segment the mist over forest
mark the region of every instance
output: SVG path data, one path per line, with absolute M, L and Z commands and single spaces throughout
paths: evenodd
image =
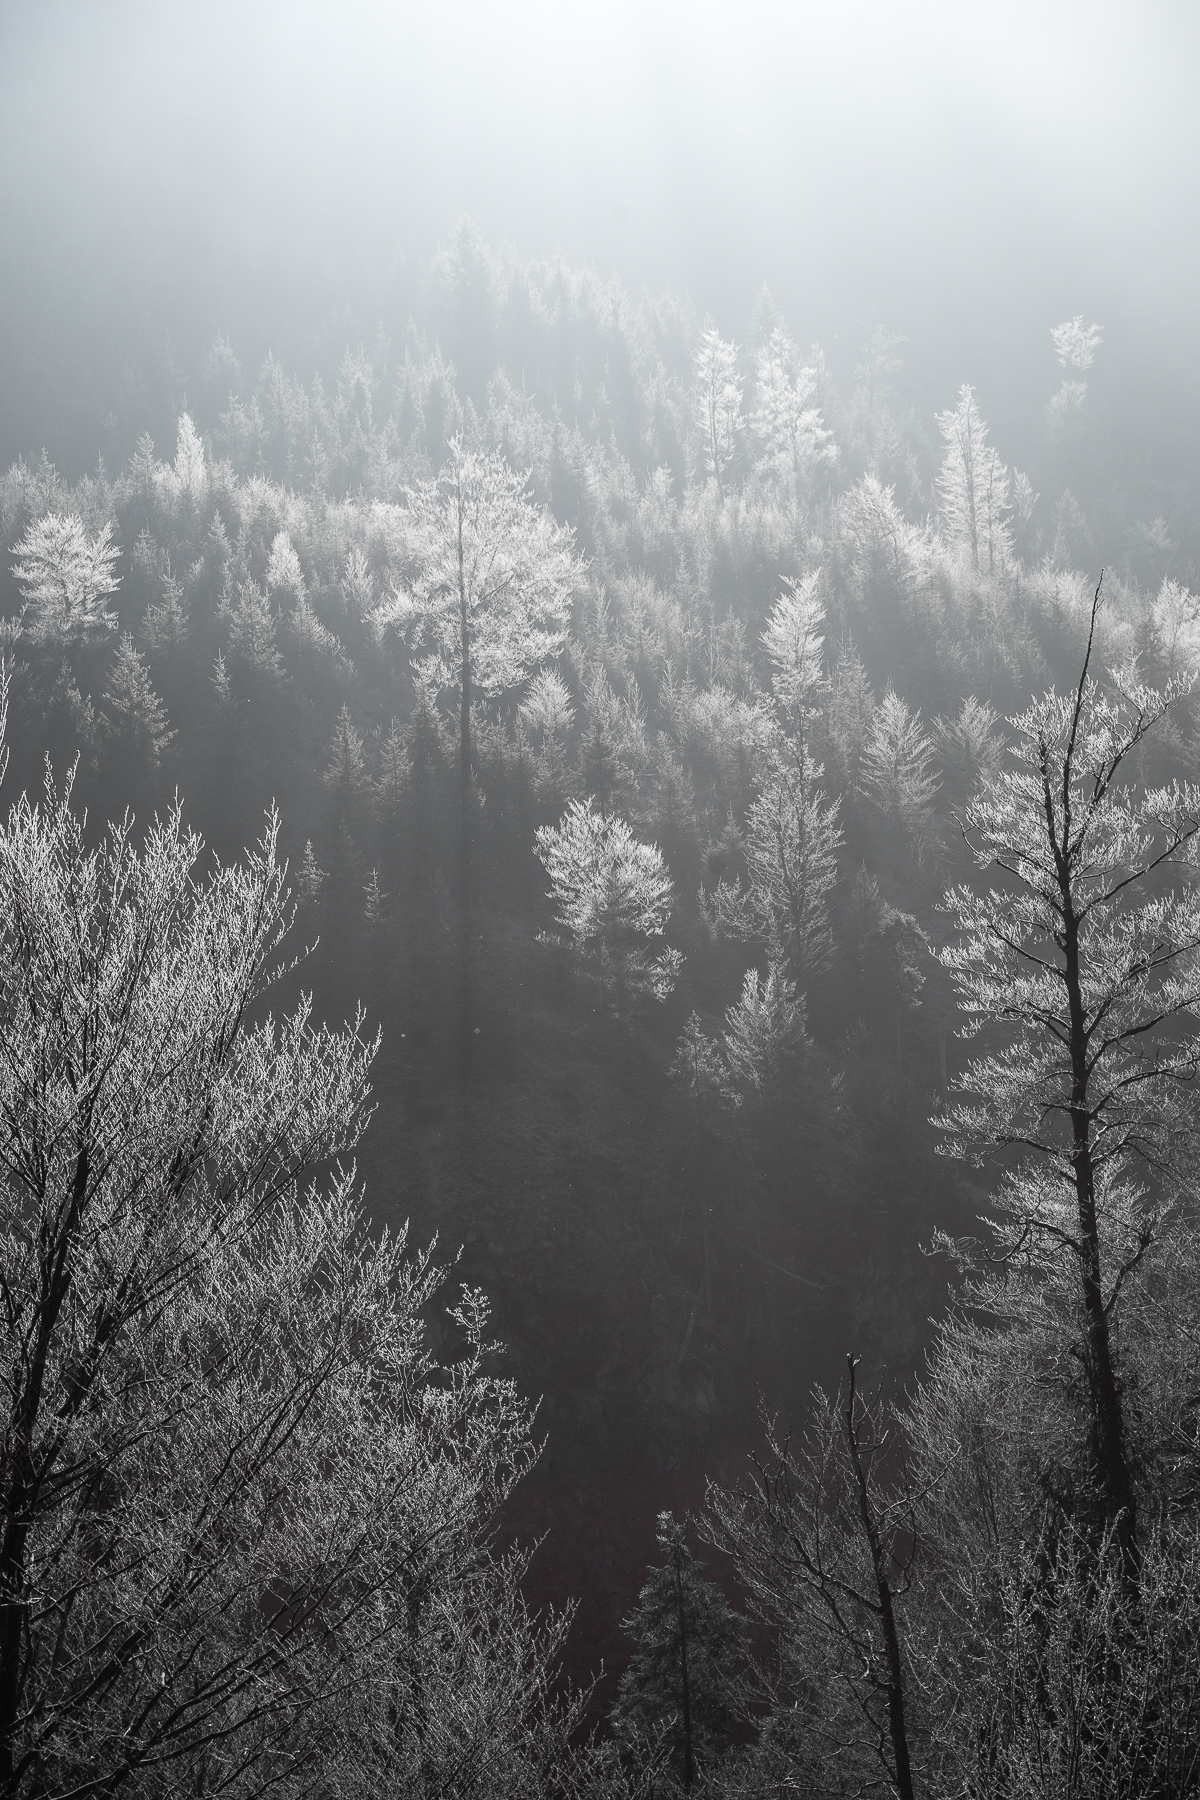
M 1198 25 L 1187 7 L 799 7 L 177 8 L 110 3 L 0 13 L 0 579 L 4 816 L 0 829 L 0 1795 L 576 1795 L 1182 1796 L 1200 1791 L 1200 1273 L 1194 1179 L 1200 1063 L 1200 365 L 1195 338 Z

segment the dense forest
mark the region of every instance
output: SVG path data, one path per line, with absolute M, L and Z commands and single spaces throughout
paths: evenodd
M 7 684 L 2 1120 L 7 1328 L 26 1346 L 6 1390 L 0 1788 L 13 1793 L 617 1794 L 1182 1795 L 1200 1785 L 1200 1524 L 1195 1401 L 1200 1339 L 1190 1162 L 1196 1122 L 1200 804 L 1200 608 L 1188 470 L 1169 493 L 1130 463 L 1104 394 L 1105 330 L 1082 316 L 1045 323 L 1045 398 L 1013 467 L 968 379 L 926 417 L 905 396 L 902 337 L 872 323 L 838 378 L 763 292 L 741 343 L 671 297 L 634 299 L 588 272 L 498 254 L 465 222 L 409 288 L 404 320 L 315 336 L 311 367 L 245 366 L 225 336 L 191 369 L 160 339 L 66 475 L 35 445 L 0 476 L 0 644 Z M 192 1419 L 206 1380 L 231 1409 L 264 1360 L 287 1389 L 261 1431 L 287 1442 L 195 1536 L 249 1609 L 286 1623 L 248 1662 L 218 1583 L 189 1614 L 165 1574 L 112 1573 L 120 1507 L 157 1546 L 170 1532 L 140 1490 L 225 1492 L 218 1436 L 161 1455 L 130 1422 L 137 1365 L 166 1420 Z M 74 1016 L 122 1065 L 143 979 L 163 1032 L 123 1077 L 140 1094 L 173 1070 L 151 1148 L 113 1154 L 95 1227 L 50 1206 Z M 38 1485 L 16 1452 L 40 1339 L 63 1329 L 77 1334 L 54 1363 L 60 1436 L 121 1411 L 123 1436 Z M 140 1157 L 196 1210 L 137 1230 Z M 315 1599 L 295 1574 L 324 1532 L 359 1546 Z M 423 1470 L 395 1528 L 382 1524 L 385 1459 Z M 239 1673 L 170 1708 L 219 1647 Z M 121 1305 L 138 1293 L 135 1345 L 104 1361 Z M 171 1047 L 194 1011 L 211 1066 Z M 51 1302 L 60 1253 L 90 1298 Z M 352 1578 L 378 1609 L 333 1620 Z

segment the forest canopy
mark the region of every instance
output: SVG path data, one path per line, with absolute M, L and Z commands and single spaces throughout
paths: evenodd
M 238 1075 L 226 1136 L 179 1150 L 190 1115 L 167 1095 L 155 1116 L 151 1165 L 164 1201 L 143 1234 L 133 1202 L 102 1182 L 72 1330 L 108 1345 L 111 1286 L 188 1294 L 188 1329 L 130 1306 L 128 1356 L 156 1407 L 220 1385 L 203 1345 L 227 1319 L 229 1365 L 309 1379 L 328 1332 L 330 1374 L 289 1455 L 314 1466 L 305 1522 L 315 1544 L 340 1489 L 357 1478 L 363 1535 L 352 1573 L 379 1629 L 333 1640 L 373 1669 L 352 1716 L 337 1717 L 321 1649 L 229 1651 L 233 1709 L 268 1661 L 276 1688 L 302 1692 L 331 1793 L 358 1779 L 353 1737 L 372 1743 L 380 1792 L 1186 1792 L 1200 1763 L 1193 1202 L 1200 588 L 1187 510 L 1146 517 L 1140 480 L 1102 403 L 1106 328 L 1083 313 L 1044 323 L 1047 376 L 1023 468 L 988 423 L 992 394 L 962 379 L 923 415 L 905 395 L 902 337 L 871 323 L 850 374 L 800 343 L 766 290 L 735 340 L 686 303 L 642 296 L 557 261 L 524 263 L 463 223 L 423 272 L 403 328 L 339 346 L 336 366 L 247 368 L 222 334 L 187 378 L 165 365 L 129 444 L 108 420 L 107 447 L 77 479 L 28 453 L 0 475 L 0 640 L 9 687 L 5 1066 L 41 1065 L 42 940 L 72 920 L 100 947 L 75 984 L 90 993 L 105 974 L 109 922 L 161 888 L 172 924 L 121 980 L 151 1064 L 157 1020 L 225 994 L 248 1044 L 270 967 L 287 1013 Z M 95 1402 L 104 1431 L 68 1452 L 86 1519 L 45 1508 L 26 1554 L 29 1380 L 10 1383 L 0 1724 L 12 1792 L 99 1754 L 80 1746 L 94 1678 L 122 1721 L 163 1711 L 138 1645 L 110 1678 L 107 1607 L 143 1608 L 191 1670 L 188 1633 L 155 1597 L 96 1598 L 84 1613 L 35 1571 L 91 1554 L 124 1482 L 131 1530 L 163 1549 L 159 1500 L 184 1479 L 178 1456 L 141 1470 L 124 1388 Z M 10 1333 L 54 1309 L 38 1273 L 66 1255 L 57 1151 L 44 1225 L 4 1163 Z M 178 1736 L 196 1792 L 249 1791 L 293 1751 L 284 1701 L 227 1729 L 229 1782 L 197 1737 Z M 342 1592 L 310 1546 L 231 1570 L 256 1527 L 241 1487 L 220 1569 L 248 1614 L 287 1563 L 292 1587 Z M 442 1471 L 462 1515 L 423 1574 L 389 1534 L 372 1456 L 420 1466 L 403 1529 L 436 1537 Z M 552 1687 L 565 1618 L 537 1605 L 581 1599 L 569 1673 L 594 1670 L 602 1653 L 623 1663 L 581 1750 L 579 1693 Z M 254 1182 L 291 1056 L 304 1106 L 328 1121 L 281 1157 L 269 1206 Z M 61 1346 L 50 1377 L 68 1407 L 102 1378 L 98 1352 Z M 468 1298 L 437 1309 L 434 1267 L 404 1245 L 457 1255 Z M 343 1173 L 303 1198 L 300 1175 L 353 1147 L 367 1183 Z M 492 1760 L 505 1681 L 521 1697 Z M 369 1044 L 375 1117 L 360 1129 Z M 231 1056 L 239 1035 L 196 1026 Z

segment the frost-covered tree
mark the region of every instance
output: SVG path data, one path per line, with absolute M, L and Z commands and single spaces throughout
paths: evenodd
M 565 746 L 575 719 L 575 711 L 568 686 L 556 670 L 547 669 L 535 677 L 519 710 L 519 717 L 525 729 L 539 739 L 538 786 L 542 794 L 561 803 L 568 785 Z
M 550 877 L 557 923 L 568 933 L 576 953 L 609 993 L 619 1017 L 631 999 L 643 994 L 661 1000 L 671 991 L 682 959 L 677 951 L 668 948 L 652 956 L 651 944 L 662 937 L 672 910 L 672 886 L 658 846 L 640 842 L 621 818 L 604 814 L 590 801 L 571 803 L 558 826 L 544 827 L 537 832 L 535 849 Z
M 824 608 L 816 594 L 817 576 L 789 583 L 770 616 L 761 641 L 773 666 L 772 679 L 778 719 L 762 785 L 748 812 L 744 843 L 747 883 L 721 881 L 705 908 L 710 924 L 732 935 L 763 942 L 771 960 L 802 984 L 826 966 L 832 941 L 828 915 L 828 894 L 836 879 L 836 853 L 842 841 L 836 801 L 830 802 L 820 790 L 822 767 L 812 760 L 808 742 L 817 701 L 823 687 Z
M 693 1010 L 677 1042 L 676 1053 L 669 1071 L 670 1077 L 676 1088 L 693 1103 L 698 1124 L 715 1101 L 723 1098 L 738 1099 L 729 1088 L 727 1065 L 719 1045 L 706 1034 L 698 1014 Z
M 1200 790 L 1182 783 L 1148 791 L 1139 787 L 1130 758 L 1183 689 L 1159 692 L 1125 681 L 1101 687 L 1089 675 L 1100 588 L 1078 687 L 1062 696 L 1053 691 L 1013 720 L 1012 761 L 985 781 L 963 818 L 978 868 L 995 872 L 993 885 L 982 893 L 960 885 L 945 900 L 959 937 L 941 953 L 966 1013 L 968 1037 L 992 1027 L 999 1041 L 971 1061 L 956 1086 L 964 1097 L 941 1120 L 949 1151 L 978 1158 L 986 1151 L 1024 1150 L 1030 1165 L 1019 1232 L 1058 1246 L 1075 1267 L 1078 1353 L 1086 1384 L 1095 1510 L 1132 1571 L 1138 1559 L 1138 1514 L 1114 1328 L 1124 1284 L 1156 1234 L 1159 1212 L 1195 1139 L 1186 1090 L 1200 1072 L 1200 1038 L 1193 1024 L 1200 1002 L 1200 889 L 1191 873 L 1200 855 Z M 1129 1191 L 1139 1169 L 1154 1174 L 1158 1199 Z
M 784 591 L 773 607 L 761 640 L 772 666 L 772 686 L 786 729 L 797 740 L 806 735 L 808 719 L 818 699 L 824 680 L 823 668 L 825 608 L 819 596 L 819 571 L 799 580 L 784 579 Z
M 361 736 L 354 725 L 349 707 L 344 704 L 339 713 L 329 751 L 329 761 L 324 774 L 324 781 L 340 811 L 351 811 L 357 804 L 369 784 Z
M 714 326 L 703 332 L 695 366 L 696 417 L 701 437 L 703 466 L 716 482 L 718 491 L 723 497 L 725 477 L 736 454 L 741 427 L 742 382 L 738 372 L 738 346 L 722 339 Z
M 938 718 L 934 723 L 933 734 L 944 768 L 951 795 L 956 805 L 961 805 L 970 797 L 978 782 L 994 773 L 1000 761 L 1001 745 L 997 732 L 997 715 L 990 705 L 968 695 L 956 715 L 948 718 Z
M 883 814 L 920 855 L 926 847 L 933 811 L 933 803 L 940 787 L 931 740 L 924 731 L 919 716 L 890 688 L 877 708 L 870 733 L 863 751 L 861 785 Z
M 393 625 L 407 632 L 421 655 L 415 665 L 421 682 L 434 691 L 454 693 L 458 702 L 462 814 L 462 899 L 469 900 L 470 866 L 471 717 L 476 698 L 492 699 L 522 687 L 532 673 L 557 655 L 563 645 L 571 601 L 582 577 L 582 565 L 573 552 L 571 534 L 526 497 L 524 476 L 513 472 L 499 453 L 471 451 L 455 437 L 442 473 L 413 492 L 410 505 L 414 573 L 373 615 L 379 632 Z
M 1096 350 L 1103 341 L 1102 328 L 1096 325 L 1085 326 L 1081 314 L 1052 328 L 1051 335 L 1057 359 L 1065 371 L 1063 382 L 1049 403 L 1048 413 L 1052 430 L 1061 428 L 1079 415 L 1085 400 L 1088 384 L 1082 377 L 1093 364 Z
M 941 521 L 946 537 L 969 561 L 972 569 L 991 574 L 1004 565 L 1012 553 L 1008 472 L 989 440 L 972 386 L 962 384 L 957 406 L 936 415 L 946 448 L 937 485 Z
M 267 591 L 280 591 L 289 595 L 296 601 L 302 601 L 305 596 L 305 582 L 299 558 L 287 532 L 279 531 L 273 539 L 266 574 Z
M 169 725 L 165 706 L 153 689 L 145 660 L 134 647 L 131 637 L 125 633 L 120 641 L 103 701 L 102 728 L 111 749 L 133 769 L 152 771 L 158 768 L 164 752 L 176 735 Z
M 315 910 L 319 906 L 328 876 L 319 866 L 311 839 L 307 839 L 304 852 L 296 871 L 296 886 L 299 902 L 302 907 Z
M 747 883 L 720 882 L 705 909 L 713 926 L 733 936 L 763 943 L 770 959 L 802 984 L 828 966 L 832 945 L 828 898 L 837 878 L 837 853 L 842 841 L 837 802 L 828 800 L 819 789 L 820 766 L 776 756 L 748 815 L 744 844 Z
M 817 384 L 815 369 L 802 366 L 795 346 L 782 327 L 776 326 L 755 358 L 754 409 L 750 420 L 751 430 L 762 445 L 764 457 L 775 469 L 798 484 L 820 463 L 834 463 L 837 455 L 831 434 L 824 426 L 820 406 L 813 403 Z
M 1166 578 L 1151 605 L 1151 624 L 1158 652 L 1170 678 L 1200 670 L 1200 599 L 1176 581 Z
M 380 745 L 379 773 L 372 785 L 372 795 L 375 812 L 385 830 L 395 830 L 412 781 L 412 759 L 404 730 L 394 717 Z
M 125 825 L 90 843 L 66 796 L 49 788 L 41 806 L 21 797 L 0 826 L 0 1270 L 6 1345 L 0 1396 L 0 1786 L 6 1795 L 145 1794 L 383 1796 L 425 1785 L 446 1793 L 530 1791 L 511 1769 L 544 1650 L 485 1543 L 492 1515 L 532 1456 L 528 1411 L 489 1370 L 485 1307 L 469 1293 L 448 1322 L 462 1349 L 439 1363 L 425 1333 L 439 1278 L 427 1260 L 365 1229 L 350 1175 L 313 1176 L 353 1148 L 366 1119 L 371 1042 L 314 1025 L 308 1002 L 278 1019 L 264 1011 L 289 919 L 275 820 L 245 862 L 199 868 L 202 846 L 173 813 L 137 843 Z
M 106 604 L 121 583 L 112 570 L 119 554 L 109 523 L 91 537 L 78 514 L 46 513 L 34 521 L 15 545 L 13 571 L 26 607 L 25 632 L 34 642 L 62 648 L 103 638 L 116 629 L 117 620 Z
M 266 594 L 251 577 L 238 584 L 236 593 L 227 593 L 222 599 L 221 616 L 228 626 L 230 660 L 241 677 L 253 683 L 275 683 L 282 674 L 282 663 L 276 646 L 275 621 Z
M 1064 368 L 1082 374 L 1093 365 L 1096 350 L 1103 341 L 1102 328 L 1095 324 L 1084 326 L 1084 315 L 1080 314 L 1050 329 L 1057 359 Z
M 807 1043 L 804 1000 L 777 964 L 771 963 L 764 979 L 755 967 L 746 972 L 741 997 L 727 1010 L 723 1048 L 724 1057 L 734 1089 L 766 1098 L 779 1095 L 788 1070 Z

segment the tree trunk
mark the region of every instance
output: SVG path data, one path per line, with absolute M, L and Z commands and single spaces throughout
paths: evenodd
M 458 569 L 461 647 L 460 771 L 461 836 L 460 855 L 460 900 L 465 928 L 470 898 L 471 848 L 471 750 L 470 735 L 471 679 L 468 603 L 465 582 L 462 516 L 460 495 L 458 527 Z
M 1065 973 L 1070 1015 L 1072 1162 L 1076 1188 L 1082 1308 L 1092 1416 L 1093 1451 L 1103 1497 L 1106 1524 L 1114 1533 L 1127 1577 L 1136 1578 L 1139 1566 L 1135 1499 L 1126 1450 L 1122 1404 L 1113 1360 L 1109 1323 L 1103 1296 L 1102 1260 L 1097 1218 L 1088 1085 L 1087 1041 L 1081 980 L 1078 922 L 1069 893 L 1065 898 L 1064 939 Z
M 460 1072 L 464 1085 L 469 1078 L 471 1046 L 470 915 L 472 862 L 471 749 L 471 695 L 470 624 L 464 565 L 463 525 L 463 501 L 460 487 L 458 495 L 458 541 L 457 545 L 461 648 L 460 779 L 460 988 L 459 1047 Z
M 684 1737 L 684 1786 L 687 1791 L 692 1787 L 695 1776 L 692 1735 L 689 1677 L 687 1655 L 687 1635 L 679 1552 L 677 1546 L 674 1553 L 677 1591 L 678 1619 L 680 1638 L 682 1720 Z
M 20 1708 L 22 1659 L 28 1614 L 25 1556 L 37 1495 L 39 1472 L 34 1465 L 33 1446 L 54 1333 L 73 1279 L 72 1259 L 90 1173 L 90 1160 L 86 1146 L 77 1155 L 69 1202 L 55 1241 L 46 1247 L 40 1311 L 28 1368 L 9 1429 L 3 1468 L 3 1517 L 0 1521 L 0 1792 L 12 1785 L 15 1769 L 14 1731 Z
M 907 1735 L 902 1658 L 884 1547 L 871 1505 L 866 1474 L 863 1469 L 855 1415 L 857 1357 L 848 1356 L 849 1388 L 845 1419 L 848 1447 L 855 1480 L 860 1519 L 870 1552 L 887 1663 L 886 1691 L 889 1735 L 894 1763 L 896 1790 L 900 1800 L 915 1800 Z

